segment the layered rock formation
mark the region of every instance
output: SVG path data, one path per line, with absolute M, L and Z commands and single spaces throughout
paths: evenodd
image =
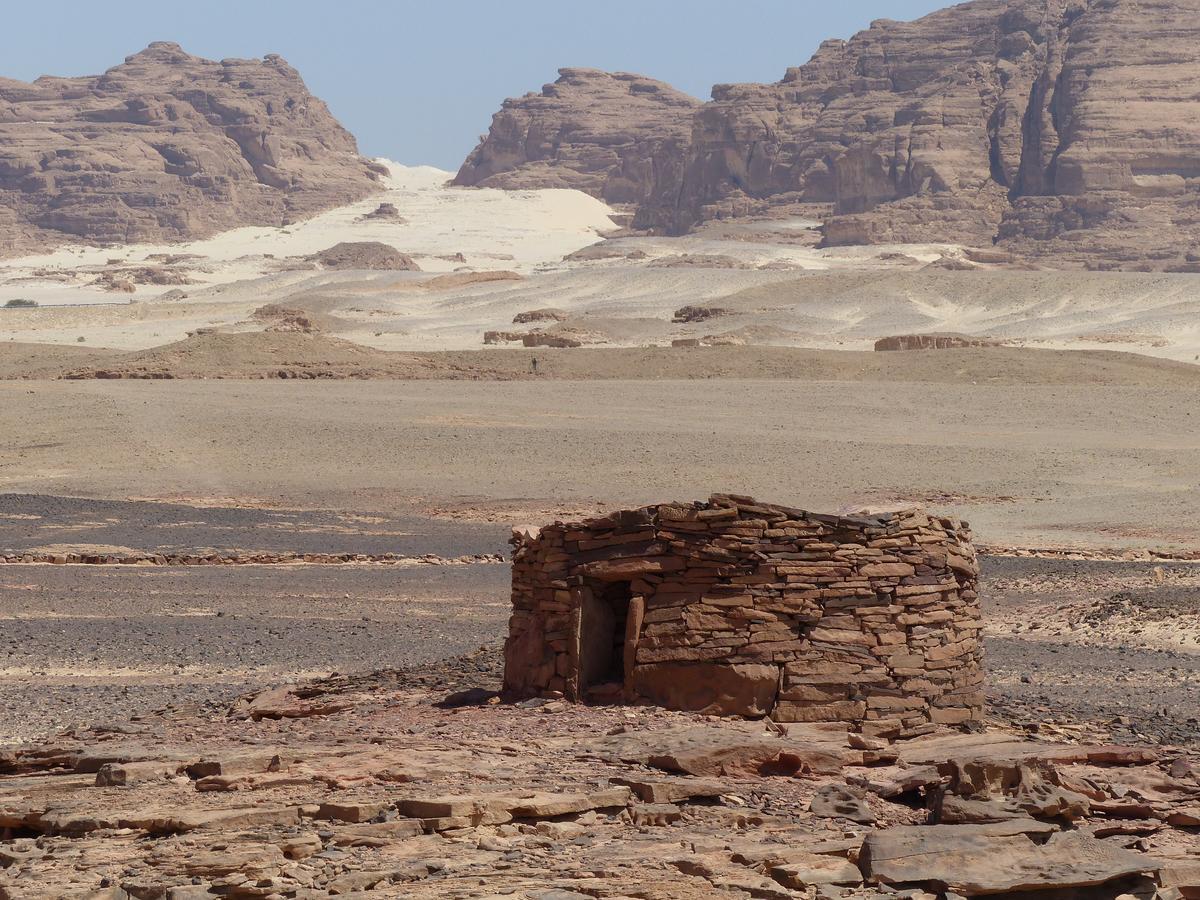
M 518 189 L 558 187 L 582 190 L 611 203 L 639 203 L 653 192 L 656 184 L 678 177 L 677 167 L 689 142 L 693 116 L 701 102 L 662 83 L 637 75 L 578 68 L 560 69 L 560 78 L 538 93 L 507 101 L 493 119 L 490 132 L 465 162 L 453 183 L 460 185 Z
M 281 225 L 364 197 L 378 190 L 379 170 L 358 154 L 354 138 L 337 123 L 323 102 L 311 95 L 297 72 L 280 57 L 215 62 L 192 56 L 173 43 L 156 43 L 100 76 L 77 78 L 42 77 L 31 84 L 0 78 L 0 255 L 41 248 L 72 239 L 103 243 L 186 240 L 245 225 Z
M 880 21 L 848 41 L 826 41 L 808 64 L 791 69 L 778 84 L 717 85 L 711 102 L 696 110 L 687 142 L 679 140 L 678 108 L 663 116 L 652 184 L 640 197 L 638 224 L 679 234 L 707 218 L 760 213 L 799 204 L 819 204 L 826 213 L 825 240 L 828 245 L 930 241 L 991 245 L 1068 264 L 1185 270 L 1200 269 L 1200 70 L 1195 51 L 1200 34 L 1195 0 L 974 0 L 909 23 Z M 577 112 L 618 132 L 623 106 L 593 92 L 588 106 L 564 111 L 572 96 L 563 96 L 556 113 L 564 121 Z M 508 131 L 497 126 L 471 158 L 501 158 Z M 637 124 L 642 136 L 656 133 L 643 117 Z M 561 178 L 562 165 L 545 162 Z M 470 163 L 460 178 L 471 181 Z

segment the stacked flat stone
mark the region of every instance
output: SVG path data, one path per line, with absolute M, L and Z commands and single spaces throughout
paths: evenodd
M 962 724 L 979 718 L 983 707 L 981 625 L 976 589 L 978 566 L 967 523 L 914 510 L 875 516 L 821 515 L 733 495 L 715 495 L 708 502 L 663 504 L 574 523 L 515 531 L 510 632 L 506 647 L 505 688 L 513 696 L 550 695 L 585 701 L 593 685 L 581 683 L 581 657 L 588 642 L 586 604 L 605 584 L 628 583 L 629 608 L 624 620 L 622 699 L 721 714 L 771 717 L 778 722 L 843 722 L 856 724 L 864 734 L 887 737 L 914 737 L 943 724 Z

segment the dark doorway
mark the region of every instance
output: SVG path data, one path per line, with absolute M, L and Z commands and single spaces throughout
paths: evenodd
M 583 697 L 598 700 L 619 699 L 624 680 L 626 630 L 632 594 L 630 582 L 593 582 L 582 589 L 580 623 L 579 690 Z

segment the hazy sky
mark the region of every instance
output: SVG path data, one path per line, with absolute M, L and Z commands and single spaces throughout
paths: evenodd
M 73 75 L 98 74 L 156 39 L 178 41 L 191 53 L 216 59 L 280 53 L 302 73 L 309 87 L 357 137 L 363 153 L 455 169 L 474 145 L 504 98 L 540 89 L 564 65 L 641 72 L 705 99 L 713 83 L 778 80 L 788 66 L 805 62 L 823 38 L 849 36 L 876 18 L 911 19 L 948 5 L 950 0 L 616 0 L 582 3 L 569 0 L 392 0 L 202 0 L 185 4 L 171 0 L 60 0 L 49 8 L 37 3 L 14 3 L 5 12 L 0 38 L 0 75 L 28 81 L 42 74 Z

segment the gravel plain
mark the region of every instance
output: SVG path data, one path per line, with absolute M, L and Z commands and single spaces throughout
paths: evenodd
M 443 558 L 505 552 L 510 526 L 728 490 L 823 511 L 919 503 L 970 519 L 981 544 L 1013 548 L 1068 547 L 1117 550 L 1200 547 L 1200 400 L 1194 390 L 1171 385 L 769 380 L 712 379 L 473 382 L 0 382 L 0 549 L 92 547 L 430 554 Z M 0 568 L 0 745 L 77 723 L 118 719 L 171 705 L 221 705 L 248 688 L 316 675 L 431 663 L 502 643 L 508 611 L 505 564 L 173 567 L 7 565 Z M 1196 740 L 1198 600 L 1200 584 L 1192 567 L 996 558 L 986 560 L 983 583 L 993 711 L 1030 729 L 1058 721 L 1090 722 L 1161 740 Z
M 413 666 L 467 653 L 501 640 L 508 617 L 506 565 L 457 566 L 308 565 L 167 567 L 13 565 L 0 567 L 0 746 L 84 723 L 118 721 L 166 707 L 220 705 L 251 689 L 332 673 Z
M 105 499 L 156 499 L 192 504 L 334 510 L 355 515 L 419 515 L 454 504 L 533 506 L 540 511 L 580 506 L 616 508 L 727 491 L 821 511 L 918 504 L 958 514 L 972 523 L 980 543 L 1010 547 L 1195 548 L 1200 544 L 1200 392 L 1193 387 L 1131 385 L 942 383 L 901 381 L 692 380 L 486 382 L 260 382 L 208 381 L 124 382 L 0 382 L 0 491 Z
M 1137 741 L 1151 740 L 1187 746 L 1200 742 L 1200 565 L 985 557 L 980 593 L 985 623 L 989 698 L 992 713 L 1036 732 L 1048 723 L 1095 723 L 1120 740 Z
M 87 723 L 118 721 L 164 708 L 218 710 L 248 690 L 311 677 L 438 664 L 482 649 L 497 669 L 509 611 L 507 564 L 142 566 L 20 565 L 0 566 L 0 746 Z M 986 624 L 991 714 L 1036 733 L 1049 726 L 1093 724 L 1121 737 L 1186 744 L 1200 739 L 1200 565 L 1159 566 L 1147 563 L 1116 563 L 985 557 L 981 594 Z M 70 499 L 25 496 L 19 508 L 40 510 L 44 522 L 102 508 L 124 527 L 149 520 L 145 503 L 95 505 Z M 469 547 L 500 546 L 508 527 L 496 522 L 453 525 Z M 194 509 L 193 537 L 202 536 L 201 516 L 218 523 L 262 512 Z M 1172 626 L 1170 643 L 1144 626 L 1165 620 Z M 170 528 L 146 526 L 141 538 L 152 545 Z M 0 498 L 0 513 L 17 505 L 12 498 Z M 0 526 L 0 543 L 13 538 Z M 227 532 L 217 523 L 213 537 Z

